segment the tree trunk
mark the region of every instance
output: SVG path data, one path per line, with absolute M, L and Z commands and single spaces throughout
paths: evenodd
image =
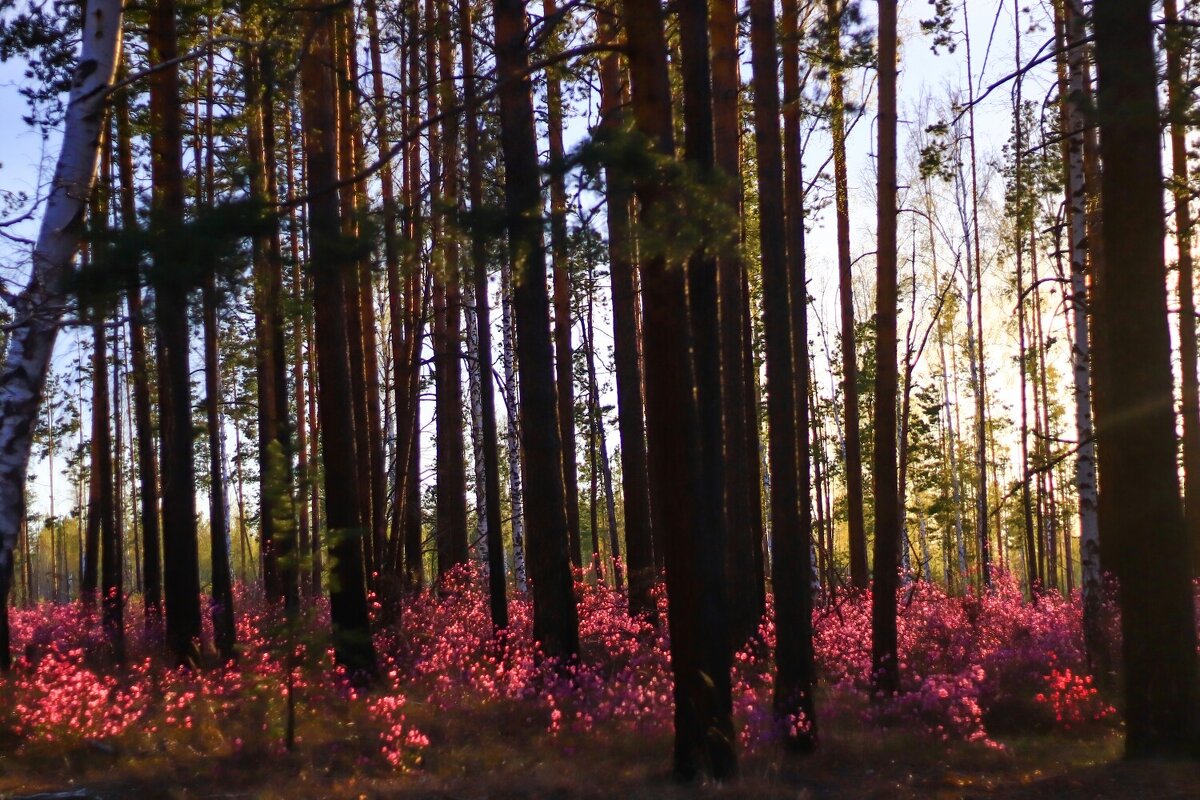
M 333 38 L 333 11 L 322 11 L 316 16 L 313 36 L 301 61 L 301 93 L 307 158 L 308 210 L 314 290 L 320 426 L 325 487 L 327 541 L 331 563 L 330 597 L 335 659 L 350 671 L 366 678 L 375 672 L 375 654 L 370 632 L 363 561 L 363 529 L 358 504 L 353 417 L 346 412 L 352 405 L 351 376 L 346 357 L 348 350 L 344 274 L 357 266 L 348 260 L 340 243 L 342 229 L 337 196 L 331 189 L 337 183 L 337 98 Z
M 168 644 L 177 662 L 194 663 L 199 655 L 197 647 L 201 633 L 200 590 L 195 505 L 194 447 L 190 379 L 188 301 L 189 287 L 179 275 L 177 260 L 183 255 L 172 250 L 184 221 L 184 194 L 179 71 L 177 63 L 160 69 L 149 77 L 153 196 L 151 207 L 151 229 L 155 236 L 155 260 L 158 276 L 155 286 L 155 311 L 160 357 L 159 377 L 160 437 L 162 472 L 164 582 Z M 176 3 L 172 0 L 160 0 L 151 14 L 148 38 L 152 65 L 172 61 L 178 54 Z
M 1187 33 L 1180 27 L 1177 0 L 1164 0 L 1163 6 L 1166 23 L 1166 48 L 1168 107 L 1172 161 L 1171 182 L 1177 251 L 1181 378 L 1185 522 L 1190 542 L 1193 576 L 1200 576 L 1200 371 L 1198 367 L 1196 311 L 1192 249 L 1193 221 L 1191 217 L 1186 118 L 1194 99 L 1184 78 L 1183 61 L 1186 55 Z
M 506 629 L 509 625 L 505 563 L 501 524 L 499 476 L 499 450 L 495 406 L 491 338 L 492 333 L 488 289 L 486 237 L 477 225 L 471 232 L 471 247 L 474 312 L 477 330 L 476 367 L 479 389 L 483 491 L 482 525 L 487 542 L 490 609 L 494 632 Z M 466 111 L 466 148 L 469 199 L 472 210 L 483 207 L 482 166 L 480 162 L 478 112 L 475 106 L 476 86 L 472 15 L 470 0 L 459 0 L 459 15 L 463 68 L 463 88 Z
M 623 510 L 629 587 L 628 598 L 630 614 L 652 615 L 656 610 L 651 593 L 655 578 L 654 560 L 648 487 L 642 383 L 638 351 L 636 295 L 630 214 L 631 191 L 629 176 L 620 174 L 620 170 L 609 166 L 606 170 L 607 217 L 614 342 L 613 347 L 621 454 Z M 624 113 L 622 98 L 620 56 L 614 52 L 604 54 L 601 64 L 601 126 L 605 136 L 617 136 L 622 129 Z M 616 41 L 618 24 L 616 12 L 607 7 L 600 10 L 600 35 L 605 43 Z
M 456 234 L 447 223 L 445 208 L 458 208 L 459 127 L 457 113 L 447 113 L 441 121 L 440 154 L 431 160 L 431 182 L 434 187 L 432 233 L 435 310 L 435 351 L 437 403 L 437 527 L 439 580 L 455 567 L 466 563 L 468 558 L 464 427 L 461 376 L 461 284 L 459 272 L 459 248 Z M 436 31 L 438 59 L 437 98 L 431 95 L 429 103 L 430 118 L 434 119 L 438 108 L 450 111 L 456 104 L 449 12 L 446 0 L 438 0 Z M 427 19 L 432 20 L 432 2 L 427 4 Z M 429 72 L 432 84 L 434 72 L 432 67 Z M 433 149 L 436 140 L 432 136 L 430 143 Z
M 826 0 L 830 96 L 830 125 L 833 148 L 841 333 L 842 375 L 845 420 L 844 424 L 848 529 L 851 586 L 857 589 L 866 589 L 868 580 L 867 547 L 864 520 L 858 389 L 857 349 L 854 310 L 852 262 L 850 250 L 849 196 L 845 139 L 844 69 L 841 45 L 841 19 L 845 9 L 840 0 Z
M 222 665 L 235 658 L 234 648 L 236 633 L 233 602 L 229 536 L 229 513 L 225 473 L 224 432 L 219 405 L 223 397 L 218 349 L 219 330 L 217 316 L 216 278 L 211 271 L 204 278 L 202 286 L 202 303 L 204 339 L 205 411 L 209 441 L 210 513 L 210 531 L 212 582 L 212 619 L 215 645 Z M 215 187 L 213 135 L 213 108 L 214 102 L 213 49 L 209 48 L 205 86 L 206 110 L 204 129 L 207 149 L 203 184 L 197 175 L 197 205 L 207 200 L 210 208 L 214 201 Z M 200 160 L 200 125 L 197 119 L 196 132 L 196 161 L 198 172 Z
M 728 634 L 727 557 L 721 365 L 716 249 L 716 242 L 703 242 L 687 261 L 687 295 L 696 403 L 699 468 L 694 484 L 696 517 L 690 546 L 676 539 L 672 561 L 694 593 L 698 667 L 704 691 L 692 694 L 688 701 L 698 703 L 706 733 L 702 739 L 711 772 L 718 779 L 734 776 L 737 768 L 733 737 L 730 673 L 733 645 Z M 684 159 L 692 165 L 702 180 L 712 182 L 716 169 L 707 0 L 696 0 L 678 7 L 683 91 Z
M 877 246 L 875 423 L 874 463 L 875 499 L 874 579 L 872 597 L 872 665 L 876 690 L 885 697 L 899 690 L 896 615 L 896 584 L 900 541 L 896 449 L 897 352 L 896 131 L 897 36 L 895 0 L 881 0 L 879 32 L 878 211 Z
M 1197 674 L 1196 635 L 1186 533 L 1176 464 L 1175 425 L 1163 247 L 1166 232 L 1162 210 L 1162 186 L 1156 68 L 1150 0 L 1098 0 L 1093 7 L 1095 54 L 1099 78 L 1100 153 L 1105 166 L 1101 178 L 1104 248 L 1108 263 L 1101 300 L 1095 316 L 1104 344 L 1105 374 L 1122 377 L 1102 385 L 1109 398 L 1097 420 L 1105 493 L 1111 493 L 1111 523 L 1117 559 L 1121 565 L 1119 592 L 1125 684 L 1126 755 L 1130 757 L 1194 754 L 1197 740 Z
M 574 366 L 573 359 L 571 304 L 571 279 L 568 261 L 567 196 L 565 174 L 560 167 L 564 159 L 563 126 L 563 106 L 560 81 L 560 66 L 551 66 L 545 70 L 546 87 L 548 152 L 551 169 L 549 177 L 551 214 L 550 219 L 551 260 L 553 267 L 554 338 L 558 417 L 562 450 L 565 502 L 572 563 L 577 570 L 582 567 L 575 434 Z M 549 20 L 556 18 L 558 11 L 556 0 L 542 0 L 543 18 Z
M 815 675 L 812 645 L 808 534 L 799 515 L 796 432 L 789 275 L 785 244 L 784 191 L 779 122 L 780 103 L 775 68 L 777 56 L 774 10 L 772 0 L 752 0 L 750 7 L 752 60 L 754 75 L 754 110 L 760 208 L 760 235 L 763 271 L 764 323 L 767 352 L 767 379 L 771 480 L 770 507 L 777 636 L 775 706 L 791 748 L 808 752 L 815 747 L 817 734 L 813 698 Z
M 126 296 L 130 323 L 130 370 L 133 384 L 134 434 L 137 441 L 137 471 L 139 482 L 141 548 L 141 579 L 146 625 L 154 624 L 161 615 L 161 582 L 158 474 L 151 416 L 151 400 L 149 383 L 142 292 L 135 265 L 128 265 L 129 272 Z M 129 104 L 127 91 L 116 94 L 115 109 L 117 128 L 117 166 L 120 185 L 119 199 L 121 223 L 126 230 L 135 230 L 138 224 L 136 207 Z
M 63 128 L 63 140 L 33 253 L 31 281 L 11 302 L 14 322 L 9 333 L 6 356 L 0 375 L 0 615 L 0 671 L 10 666 L 9 633 L 7 610 L 14 565 L 14 552 L 25 515 L 25 486 L 34 430 L 60 320 L 69 301 L 68 284 L 74 272 L 72 261 L 79 247 L 84 213 L 94 184 L 104 120 L 105 87 L 112 81 L 120 55 L 122 4 L 113 0 L 89 0 L 86 6 L 79 59 L 74 70 Z
M 513 288 L 512 265 L 509 259 L 505 257 L 501 267 L 501 297 L 502 311 L 504 388 L 503 393 L 506 409 L 506 444 L 509 478 L 510 507 L 514 561 L 514 574 L 518 591 L 523 592 L 527 591 L 527 564 L 525 546 L 525 519 L 521 470 L 519 402 L 519 391 L 515 366 L 515 330 L 512 305 Z
M 539 211 L 541 204 L 535 128 L 529 78 L 524 5 L 520 0 L 496 0 L 494 5 L 502 151 L 505 165 L 505 209 L 509 234 L 509 248 L 515 271 L 514 303 L 519 371 L 521 375 L 521 418 L 526 482 L 539 488 L 526 498 L 526 520 L 529 528 L 530 568 L 534 594 L 534 636 L 548 656 L 572 660 L 579 651 L 578 623 L 571 571 L 562 472 L 562 444 L 557 419 L 544 245 Z
M 971 246 L 972 256 L 970 268 L 976 286 L 975 305 L 976 320 L 978 324 L 974 346 L 978 357 L 979 367 L 976 383 L 976 450 L 978 474 L 976 505 L 976 533 L 978 542 L 981 580 L 984 588 L 991 588 L 991 577 L 989 563 L 987 470 L 987 424 L 986 364 L 984 354 L 982 259 L 978 212 L 979 202 L 975 129 L 975 87 L 968 13 L 965 0 L 963 0 L 964 41 L 966 54 L 968 82 L 968 113 L 971 180 Z

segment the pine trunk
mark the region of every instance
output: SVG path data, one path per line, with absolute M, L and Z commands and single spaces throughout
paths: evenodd
M 1102 172 L 1103 243 L 1108 266 L 1095 319 L 1104 343 L 1105 374 L 1121 378 L 1100 385 L 1108 397 L 1097 420 L 1105 492 L 1110 494 L 1112 539 L 1121 568 L 1119 588 L 1125 692 L 1126 754 L 1131 757 L 1194 754 L 1197 740 L 1197 668 L 1195 623 L 1187 539 L 1176 462 L 1175 424 L 1163 243 L 1165 239 L 1157 82 L 1150 0 L 1097 0 L 1093 8 L 1095 52 L 1099 80 L 1098 103 Z
M 541 226 L 541 200 L 535 126 L 529 77 L 524 4 L 518 0 L 498 0 L 494 3 L 501 142 L 505 166 L 505 206 L 509 235 L 509 249 L 515 272 L 514 301 L 518 364 L 521 376 L 521 424 L 526 482 L 539 488 L 526 498 L 526 518 L 529 532 L 530 568 L 534 597 L 534 636 L 548 656 L 573 660 L 579 652 L 578 620 L 573 588 L 562 472 L 562 447 L 557 417 L 544 243 Z

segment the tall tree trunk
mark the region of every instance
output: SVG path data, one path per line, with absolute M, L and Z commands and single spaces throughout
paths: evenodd
M 141 579 L 146 625 L 154 624 L 161 614 L 161 581 L 158 473 L 151 417 L 151 401 L 141 284 L 135 266 L 130 264 L 126 294 L 130 325 L 130 368 L 132 380 L 135 427 L 134 434 L 137 441 L 137 471 L 139 482 L 141 550 Z M 136 205 L 128 93 L 123 91 L 116 95 L 115 108 L 117 135 L 117 166 L 120 185 L 119 202 L 121 224 L 127 230 L 135 230 L 138 224 Z
M 746 366 L 742 350 L 742 315 L 750 300 L 742 292 L 745 268 L 735 248 L 718 254 L 718 288 L 720 295 L 720 333 L 725 456 L 727 464 L 724 493 L 729 544 L 727 550 L 732 641 L 739 643 L 756 631 L 765 607 L 764 587 L 755 566 L 755 552 L 761 552 L 762 541 L 761 514 L 754 513 L 760 504 L 759 484 L 751 467 L 757 464 L 757 446 L 750 452 L 749 436 L 757 442 L 757 417 L 746 403 Z M 738 108 L 740 87 L 735 0 L 712 0 L 710 10 L 715 164 L 725 182 L 721 200 L 732 213 L 738 213 L 741 197 Z
M 525 499 L 530 551 L 530 568 L 534 594 L 534 636 L 548 656 L 573 659 L 579 651 L 578 621 L 572 581 L 562 473 L 562 446 L 558 425 L 547 423 L 557 417 L 549 323 L 549 298 L 546 286 L 545 252 L 539 212 L 541 204 L 534 119 L 529 77 L 524 6 L 520 0 L 496 0 L 494 5 L 501 139 L 505 168 L 505 206 L 509 235 L 509 248 L 515 271 L 514 303 L 519 371 L 521 375 L 521 424 L 526 482 L 539 488 Z
M 407 381 L 401 380 L 407 371 L 401 366 L 405 358 L 403 300 L 399 224 L 399 211 L 395 195 L 395 173 L 390 155 L 392 136 L 383 76 L 383 60 L 377 0 L 365 0 L 364 7 L 367 27 L 372 91 L 371 103 L 376 129 L 377 152 L 383 161 L 379 174 L 382 211 L 382 227 L 389 321 L 388 344 L 392 369 L 392 387 L 396 395 L 395 411 L 401 409 L 400 392 L 407 390 Z M 387 558 L 382 560 L 379 571 L 385 596 L 393 597 L 399 588 L 393 585 L 400 576 L 396 575 L 400 513 L 403 503 L 402 492 L 395 491 Z M 398 446 L 394 454 L 394 467 L 399 475 L 405 469 L 398 460 L 401 451 Z M 397 412 L 396 431 L 405 424 Z M 387 494 L 386 484 L 378 487 L 381 498 Z M 399 490 L 400 481 L 393 481 L 393 490 Z M 407 437 L 397 435 L 396 442 L 407 441 Z M 400 64 L 405 64 L 401 55 Z
M 550 193 L 550 235 L 553 284 L 554 338 L 558 417 L 562 454 L 566 512 L 572 562 L 576 570 L 582 567 L 575 434 L 574 365 L 573 360 L 571 302 L 571 278 L 568 259 L 567 196 L 565 174 L 560 167 L 564 159 L 563 127 L 564 119 L 560 75 L 561 66 L 549 66 L 545 72 L 549 158 L 552 168 L 549 175 Z M 562 24 L 557 18 L 559 11 L 556 0 L 542 0 L 544 20 L 554 20 L 553 25 Z
M 1101 384 L 1109 399 L 1097 418 L 1104 491 L 1112 496 L 1111 519 L 1116 558 L 1121 564 L 1119 591 L 1125 683 L 1126 755 L 1132 757 L 1194 754 L 1197 740 L 1197 671 L 1196 636 L 1187 540 L 1176 463 L 1175 428 L 1163 245 L 1166 233 L 1162 208 L 1162 185 L 1156 69 L 1150 0 L 1097 0 L 1092 9 L 1099 83 L 1098 104 L 1102 160 L 1103 241 L 1108 267 L 1095 320 L 1102 336 L 1106 374 L 1122 378 Z
M 621 444 L 622 490 L 629 589 L 629 612 L 635 615 L 652 613 L 656 610 L 651 593 L 654 582 L 654 560 L 649 499 L 641 369 L 639 363 L 635 280 L 630 213 L 630 177 L 609 165 L 606 169 L 607 217 L 613 323 L 613 346 L 618 414 L 618 427 Z M 624 114 L 619 53 L 605 53 L 601 61 L 602 129 L 607 137 L 617 136 L 622 129 Z M 604 6 L 600 11 L 600 35 L 606 44 L 617 39 L 618 18 L 614 9 Z
M 435 351 L 437 398 L 437 524 L 439 579 L 454 567 L 467 563 L 468 555 L 464 427 L 461 377 L 462 351 L 461 332 L 462 310 L 458 239 L 443 210 L 458 207 L 459 126 L 457 113 L 446 113 L 441 122 L 440 154 L 437 158 L 441 183 L 434 188 L 433 245 L 436 324 L 435 329 Z M 447 0 L 438 0 L 436 31 L 438 60 L 437 97 L 430 97 L 431 120 L 437 108 L 450 112 L 456 104 L 450 18 Z M 432 3 L 427 3 L 427 17 L 431 18 Z M 430 61 L 430 80 L 432 84 L 434 72 Z M 439 297 L 443 300 L 440 309 L 436 303 Z
M 194 449 L 189 359 L 190 333 L 187 309 L 189 289 L 175 262 L 181 256 L 172 249 L 184 220 L 184 197 L 179 68 L 171 62 L 178 56 L 177 15 L 175 0 L 159 0 L 151 14 L 148 38 L 152 64 L 163 65 L 149 78 L 153 193 L 151 208 L 151 229 L 155 237 L 155 311 L 160 356 L 159 379 L 160 437 L 162 472 L 164 582 L 168 645 L 179 663 L 193 663 L 198 657 L 197 644 L 201 635 L 199 570 L 195 506 Z
M 202 302 L 204 342 L 205 407 L 209 447 L 210 508 L 209 512 L 212 583 L 212 620 L 215 645 L 222 665 L 234 658 L 235 630 L 229 536 L 229 513 L 225 474 L 224 431 L 219 405 L 223 397 L 218 349 L 219 330 L 217 316 L 216 277 L 210 271 L 204 278 L 202 286 Z M 215 199 L 214 108 L 214 52 L 210 46 L 208 53 L 205 87 L 206 111 L 204 124 L 205 154 L 203 183 L 197 175 L 197 206 L 207 201 L 211 209 Z M 200 123 L 197 119 L 195 136 L 197 172 L 199 168 L 201 153 Z
M 690 780 L 703 771 L 716 776 L 731 775 L 737 768 L 731 740 L 723 734 L 730 724 L 724 708 L 722 676 L 706 672 L 706 661 L 728 644 L 722 640 L 715 649 L 700 641 L 701 602 L 699 577 L 688 546 L 693 536 L 703 542 L 711 541 L 712 531 L 697 529 L 713 521 L 701 519 L 698 494 L 702 479 L 698 465 L 701 451 L 700 430 L 692 374 L 685 271 L 680 264 L 669 264 L 662 244 L 645 248 L 640 257 L 643 323 L 649 482 L 654 533 L 661 538 L 666 571 L 675 701 L 675 735 L 674 768 L 677 777 Z M 657 0 L 624 0 L 634 124 L 660 157 L 673 158 L 674 145 L 663 15 Z M 643 175 L 635 180 L 642 223 L 650 227 L 664 213 L 667 188 Z M 680 19 L 693 37 L 699 25 L 694 17 Z M 688 68 L 698 69 L 694 51 Z M 711 637 L 721 639 L 719 629 Z
M 209 449 L 210 506 L 209 515 L 212 558 L 212 617 L 215 647 L 223 664 L 234 658 L 235 627 L 230 568 L 228 511 L 224 470 L 224 441 L 219 404 L 222 395 L 218 354 L 217 309 L 215 279 L 210 275 L 205 278 L 202 298 L 204 333 L 205 407 Z
M 330 598 L 336 660 L 350 671 L 367 677 L 375 672 L 375 654 L 370 634 L 363 559 L 363 527 L 358 505 L 353 417 L 347 413 L 352 401 L 350 368 L 346 358 L 348 352 L 344 274 L 357 266 L 347 261 L 341 241 L 342 229 L 337 196 L 331 189 L 337 182 L 337 99 L 333 40 L 334 20 L 332 11 L 317 12 L 311 41 L 302 58 L 300 76 L 307 159 L 308 212 L 314 291 L 319 403 L 318 409 L 324 470 L 327 534 L 331 567 Z
M 687 261 L 687 297 L 696 403 L 699 467 L 694 486 L 696 523 L 691 547 L 677 540 L 669 564 L 690 584 L 696 605 L 694 625 L 697 638 L 697 667 L 704 691 L 692 694 L 688 701 L 701 703 L 699 722 L 705 726 L 704 744 L 709 768 L 717 779 L 736 775 L 737 765 L 734 751 L 730 673 L 733 644 L 728 636 L 727 561 L 720 335 L 715 242 L 703 242 Z M 697 0 L 679 6 L 679 34 L 683 85 L 684 159 L 694 166 L 702 180 L 712 181 L 716 169 L 707 0 Z
M 418 589 L 424 580 L 423 535 L 421 514 L 419 385 L 426 298 L 425 281 L 422 275 L 420 246 L 409 247 L 406 288 L 407 309 L 405 374 L 397 379 L 398 385 L 407 385 L 409 390 L 403 394 L 397 393 L 403 405 L 397 409 L 398 429 L 403 435 L 398 447 L 400 462 L 397 495 L 401 499 L 405 584 L 408 589 Z M 421 156 L 420 137 L 416 135 L 419 121 L 420 92 L 410 89 L 407 100 L 406 132 L 410 139 L 406 154 L 405 188 L 408 210 L 406 224 L 407 239 L 418 245 L 424 241 L 424 222 L 421 205 Z M 420 14 L 418 3 L 408 5 L 406 45 L 408 60 L 408 86 L 415 87 L 421 85 Z
M 977 327 L 974 346 L 978 359 L 979 370 L 976 380 L 976 449 L 978 476 L 976 503 L 976 534 L 978 542 L 981 580 L 984 587 L 991 588 L 991 574 L 989 562 L 987 465 L 987 410 L 986 365 L 984 354 L 984 332 L 981 241 L 978 213 L 979 201 L 975 128 L 975 85 L 967 3 L 963 0 L 964 41 L 966 54 L 968 82 L 968 113 L 971 185 L 971 270 L 976 287 L 975 308 Z
M 107 358 L 107 340 L 104 322 L 97 321 L 93 327 L 93 354 L 92 461 L 91 468 L 96 476 L 96 507 L 89 512 L 89 521 L 94 517 L 99 531 L 99 546 L 91 555 L 98 556 L 102 568 L 101 595 L 103 626 L 110 657 L 118 663 L 124 660 L 124 646 L 121 583 L 121 541 L 115 518 L 115 488 L 113 476 L 113 451 L 110 424 L 111 410 Z
M 79 247 L 84 213 L 94 184 L 104 121 L 105 88 L 113 79 L 120 53 L 122 4 L 113 0 L 88 0 L 85 9 L 79 59 L 74 69 L 64 123 L 62 144 L 32 257 L 32 273 L 29 283 L 11 303 L 15 322 L 9 333 L 4 364 L 0 372 L 0 671 L 10 666 L 9 631 L 7 610 L 14 565 L 14 552 L 25 516 L 25 484 L 32 444 L 33 422 L 37 419 L 60 320 L 68 302 L 68 285 L 74 271 L 72 261 Z
M 844 424 L 849 552 L 851 585 L 856 589 L 866 589 L 868 580 L 867 547 L 864 519 L 858 390 L 857 348 L 854 309 L 852 261 L 850 250 L 849 195 L 845 139 L 844 65 L 841 44 L 841 19 L 845 9 L 841 0 L 826 0 L 830 96 L 830 125 L 833 148 L 841 333 L 842 375 L 845 420 Z
M 312 571 L 313 544 L 315 531 L 315 514 L 310 522 L 310 505 L 309 496 L 313 483 L 309 468 L 309 433 L 307 401 L 308 395 L 306 381 L 311 376 L 306 369 L 305 347 L 310 346 L 306 337 L 306 318 L 309 314 L 302 266 L 307 260 L 307 254 L 301 251 L 302 229 L 295 205 L 297 175 L 296 171 L 292 106 L 290 100 L 286 105 L 284 129 L 285 173 L 287 177 L 286 198 L 289 204 L 287 213 L 289 249 L 292 262 L 291 275 L 291 300 L 293 310 L 290 321 L 292 344 L 290 356 L 296 417 L 296 505 L 298 529 L 297 536 L 300 595 L 306 599 L 314 595 L 314 586 L 319 594 L 319 572 L 315 581 Z
M 1177 252 L 1181 378 L 1185 519 L 1190 542 L 1193 575 L 1200 576 L 1200 371 L 1198 367 L 1196 311 L 1192 247 L 1193 227 L 1190 204 L 1186 116 L 1194 100 L 1185 81 L 1183 67 L 1187 42 L 1185 30 L 1179 24 L 1177 0 L 1164 0 L 1163 7 L 1167 25 L 1166 42 L 1168 108 L 1172 162 L 1170 189 L 1172 193 Z
M 494 631 L 506 629 L 509 624 L 504 552 L 502 535 L 499 478 L 499 450 L 495 406 L 491 338 L 492 332 L 488 291 L 487 244 L 484 232 L 477 225 L 471 233 L 472 284 L 477 333 L 476 363 L 479 385 L 479 397 L 483 488 L 483 526 L 487 542 L 490 609 Z M 464 103 L 466 108 L 466 150 L 469 200 L 472 210 L 481 209 L 483 204 L 483 175 L 479 149 L 478 113 L 475 104 L 477 98 L 471 0 L 459 0 L 460 37 L 462 50 Z
M 106 459 L 106 454 L 100 449 L 102 445 L 108 448 L 108 411 L 107 388 L 102 396 L 99 392 L 99 386 L 107 386 L 106 380 L 107 368 L 105 361 L 102 323 L 93 324 L 91 367 L 92 373 L 89 456 L 87 507 L 87 517 L 84 529 L 82 560 L 79 588 L 79 598 L 83 606 L 90 611 L 94 609 L 98 593 L 101 527 L 105 516 L 102 512 L 102 506 L 105 502 L 101 463 Z M 89 254 L 85 254 L 83 266 L 88 267 Z M 97 380 L 97 370 L 101 374 Z
M 896 615 L 896 584 L 900 541 L 896 449 L 897 352 L 896 131 L 897 36 L 895 0 L 880 0 L 879 8 L 878 216 L 877 243 L 875 424 L 874 462 L 875 496 L 874 582 L 872 596 L 872 665 L 876 689 L 886 696 L 899 690 Z
M 816 743 L 816 722 L 813 695 L 815 676 L 812 645 L 808 534 L 799 513 L 795 409 L 789 276 L 785 244 L 784 191 L 779 122 L 780 103 L 776 72 L 777 55 L 774 9 L 772 0 L 752 0 L 750 7 L 752 61 L 754 74 L 755 118 L 763 273 L 764 323 L 767 351 L 767 379 L 771 480 L 770 507 L 777 636 L 775 706 L 791 748 L 802 751 L 812 750 Z
M 501 290 L 503 345 L 502 359 L 504 374 L 504 386 L 503 393 L 506 409 L 506 447 L 509 477 L 509 490 L 515 577 L 518 590 L 524 592 L 527 588 L 527 565 L 525 541 L 525 518 L 521 467 L 520 444 L 519 390 L 515 365 L 516 338 L 512 307 L 513 283 L 511 259 L 505 257 L 501 267 Z
M 351 384 L 351 403 L 343 412 L 352 414 L 357 481 L 357 512 L 363 533 L 361 542 L 367 586 L 372 589 L 378 569 L 378 554 L 375 550 L 375 485 L 372 460 L 373 446 L 368 391 L 368 349 L 373 353 L 375 348 L 375 331 L 367 328 L 361 298 L 364 291 L 364 273 L 368 273 L 366 257 L 361 252 L 353 261 L 353 266 L 342 273 L 344 312 Z M 360 226 L 366 194 L 363 182 L 349 178 L 359 172 L 362 157 L 361 134 L 357 100 L 358 92 L 354 27 L 355 17 L 350 7 L 334 17 L 333 47 L 336 60 L 337 164 L 339 176 L 345 180 L 339 189 L 342 234 L 350 241 L 357 241 L 361 234 Z

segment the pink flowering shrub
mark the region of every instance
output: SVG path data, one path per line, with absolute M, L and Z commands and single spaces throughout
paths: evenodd
M 163 662 L 160 636 L 141 624 L 140 600 L 132 599 L 126 613 L 126 667 L 111 667 L 97 612 L 72 603 L 11 610 L 14 671 L 0 679 L 0 730 L 27 744 L 122 739 L 154 746 L 243 749 L 253 736 L 266 749 L 282 749 L 290 708 L 295 710 L 297 744 L 309 736 L 331 738 L 390 768 L 408 770 L 420 764 L 424 750 L 437 746 L 440 720 L 490 707 L 552 735 L 616 730 L 639 735 L 666 735 L 673 725 L 673 691 L 664 589 L 657 589 L 658 622 L 630 618 L 623 595 L 607 587 L 578 582 L 581 658 L 572 664 L 545 657 L 532 638 L 532 604 L 529 596 L 510 597 L 510 628 L 493 637 L 485 582 L 475 569 L 453 572 L 439 590 L 427 590 L 388 607 L 371 597 L 381 678 L 366 693 L 352 687 L 327 646 L 329 611 L 326 599 L 310 602 L 297 626 L 285 625 L 278 610 L 244 587 L 236 587 L 238 658 L 216 669 L 177 669 Z M 899 693 L 871 700 L 871 598 L 869 593 L 839 594 L 813 612 L 815 654 L 820 678 L 817 721 L 856 718 L 869 724 L 925 733 L 937 739 L 996 744 L 993 734 L 1033 727 L 1073 730 L 1114 723 L 1118 714 L 1086 674 L 1078 598 L 1047 594 L 1035 604 L 1026 602 L 1012 576 L 1000 575 L 990 594 L 956 597 L 924 582 L 902 587 L 898 595 Z M 777 720 L 772 705 L 776 625 L 768 612 L 757 633 L 733 656 L 731 682 L 736 734 L 743 749 L 770 747 L 788 730 L 810 725 L 809 719 Z M 205 614 L 205 641 L 211 641 L 211 621 Z
M 1054 668 L 1045 678 L 1045 690 L 1036 695 L 1037 702 L 1046 704 L 1053 711 L 1056 722 L 1066 729 L 1103 720 L 1115 714 L 1116 709 L 1104 701 L 1099 695 L 1098 689 L 1094 686 L 1092 676 L 1073 673 L 1069 668 L 1061 670 Z

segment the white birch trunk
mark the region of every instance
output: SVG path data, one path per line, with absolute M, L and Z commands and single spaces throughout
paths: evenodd
M 1087 254 L 1086 227 L 1086 188 L 1084 164 L 1084 142 L 1085 120 L 1082 104 L 1085 93 L 1085 53 L 1082 43 L 1086 35 L 1084 12 L 1080 0 L 1067 0 L 1068 72 L 1068 202 L 1071 214 L 1070 238 L 1071 296 L 1074 324 L 1072 356 L 1076 425 L 1079 448 L 1076 459 L 1076 481 L 1079 500 L 1080 534 L 1081 586 L 1085 627 L 1096 631 L 1099 627 L 1102 581 L 1100 563 L 1095 447 L 1090 394 L 1091 389 L 1086 282 Z
M 108 87 L 113 81 L 121 48 L 122 3 L 117 0 L 87 0 L 79 58 L 71 86 L 60 153 L 33 254 L 29 284 L 13 301 L 13 320 L 5 362 L 0 373 L 0 602 L 6 603 L 11 583 L 14 551 L 25 513 L 25 487 L 33 432 L 60 323 L 69 301 L 67 289 L 79 243 L 86 207 L 95 182 Z
M 505 259 L 502 266 L 501 304 L 502 308 L 504 395 L 508 423 L 506 434 L 514 561 L 514 570 L 518 589 L 523 592 L 527 590 L 527 577 L 524 536 L 519 424 L 518 389 L 514 360 L 515 336 L 512 302 L 512 272 L 510 263 Z

